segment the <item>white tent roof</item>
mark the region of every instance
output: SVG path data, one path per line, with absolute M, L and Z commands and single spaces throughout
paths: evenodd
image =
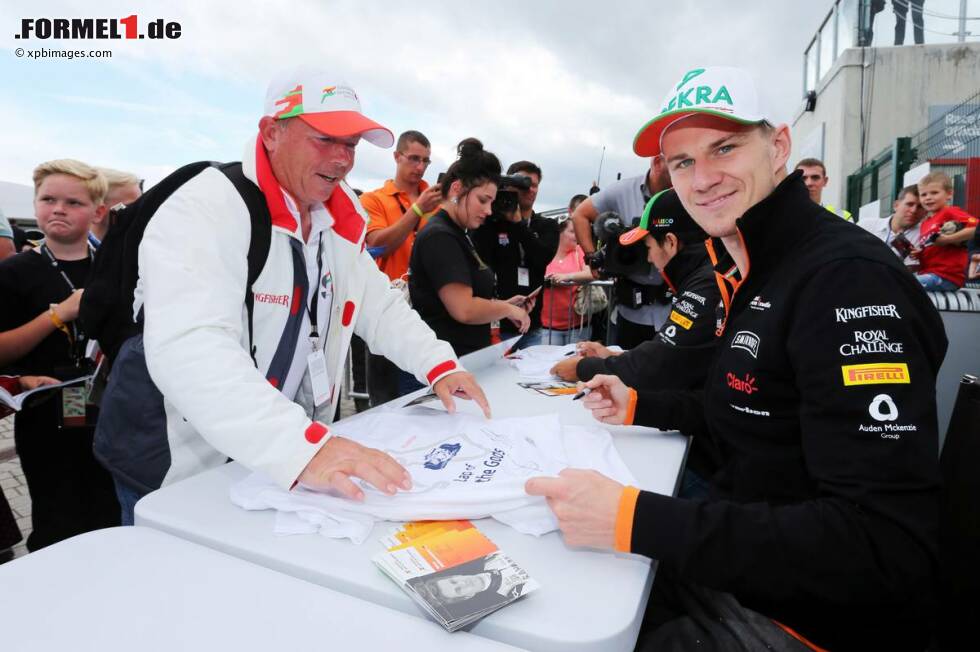
M 33 196 L 33 186 L 4 181 L 0 181 L 0 209 L 7 218 L 13 220 L 27 220 L 34 221 Z

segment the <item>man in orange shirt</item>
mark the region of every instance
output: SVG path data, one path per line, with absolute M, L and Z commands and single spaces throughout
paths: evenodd
M 439 183 L 430 187 L 422 178 L 431 161 L 431 147 L 428 138 L 418 131 L 410 130 L 399 135 L 394 154 L 396 169 L 395 178 L 387 180 L 381 188 L 362 194 L 361 201 L 370 219 L 367 229 L 366 242 L 368 247 L 383 249 L 377 259 L 379 268 L 393 281 L 403 277 L 407 272 L 415 234 L 423 226 L 429 214 L 437 209 L 441 200 Z M 368 386 L 372 405 L 383 403 L 403 394 L 398 388 L 399 369 L 385 358 L 372 354 L 369 359 Z

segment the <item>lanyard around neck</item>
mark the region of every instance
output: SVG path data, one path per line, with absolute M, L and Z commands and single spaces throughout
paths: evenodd
M 308 308 L 311 327 L 309 336 L 314 350 L 317 348 L 319 335 L 317 328 L 319 292 L 323 274 L 322 245 L 323 231 L 320 231 L 317 252 L 317 275 L 313 282 L 314 287 L 313 296 L 309 307 Z M 329 329 L 329 314 L 327 328 Z
M 61 268 L 58 260 L 54 256 L 46 244 L 42 244 L 41 249 L 42 253 L 44 253 L 52 265 L 59 273 L 71 292 L 73 292 L 77 289 L 63 269 Z M 94 251 L 90 245 L 88 248 L 88 255 L 90 261 L 94 259 Z

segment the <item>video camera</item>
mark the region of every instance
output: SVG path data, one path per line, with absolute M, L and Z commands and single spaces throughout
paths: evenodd
M 497 193 L 492 205 L 492 218 L 502 218 L 513 213 L 518 207 L 518 191 L 530 189 L 531 183 L 530 177 L 519 174 L 513 175 L 501 175 L 498 180 L 497 187 Z
M 617 213 L 609 211 L 598 215 L 593 224 L 593 235 L 600 244 L 590 260 L 590 266 L 605 276 L 627 276 L 631 274 L 643 274 L 649 270 L 650 265 L 647 259 L 647 248 L 642 240 L 627 246 L 620 245 L 619 237 L 623 232 L 639 224 L 640 217 L 634 218 L 630 227 L 626 227 Z

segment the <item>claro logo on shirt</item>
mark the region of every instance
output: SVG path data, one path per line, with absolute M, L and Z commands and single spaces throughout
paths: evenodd
M 906 363 L 872 363 L 870 364 L 846 365 L 841 367 L 844 386 L 850 386 L 885 384 L 910 384 L 910 374 Z
M 747 372 L 742 379 L 731 372 L 726 373 L 726 379 L 728 386 L 737 391 L 750 395 L 760 390 L 756 385 L 756 379 Z

